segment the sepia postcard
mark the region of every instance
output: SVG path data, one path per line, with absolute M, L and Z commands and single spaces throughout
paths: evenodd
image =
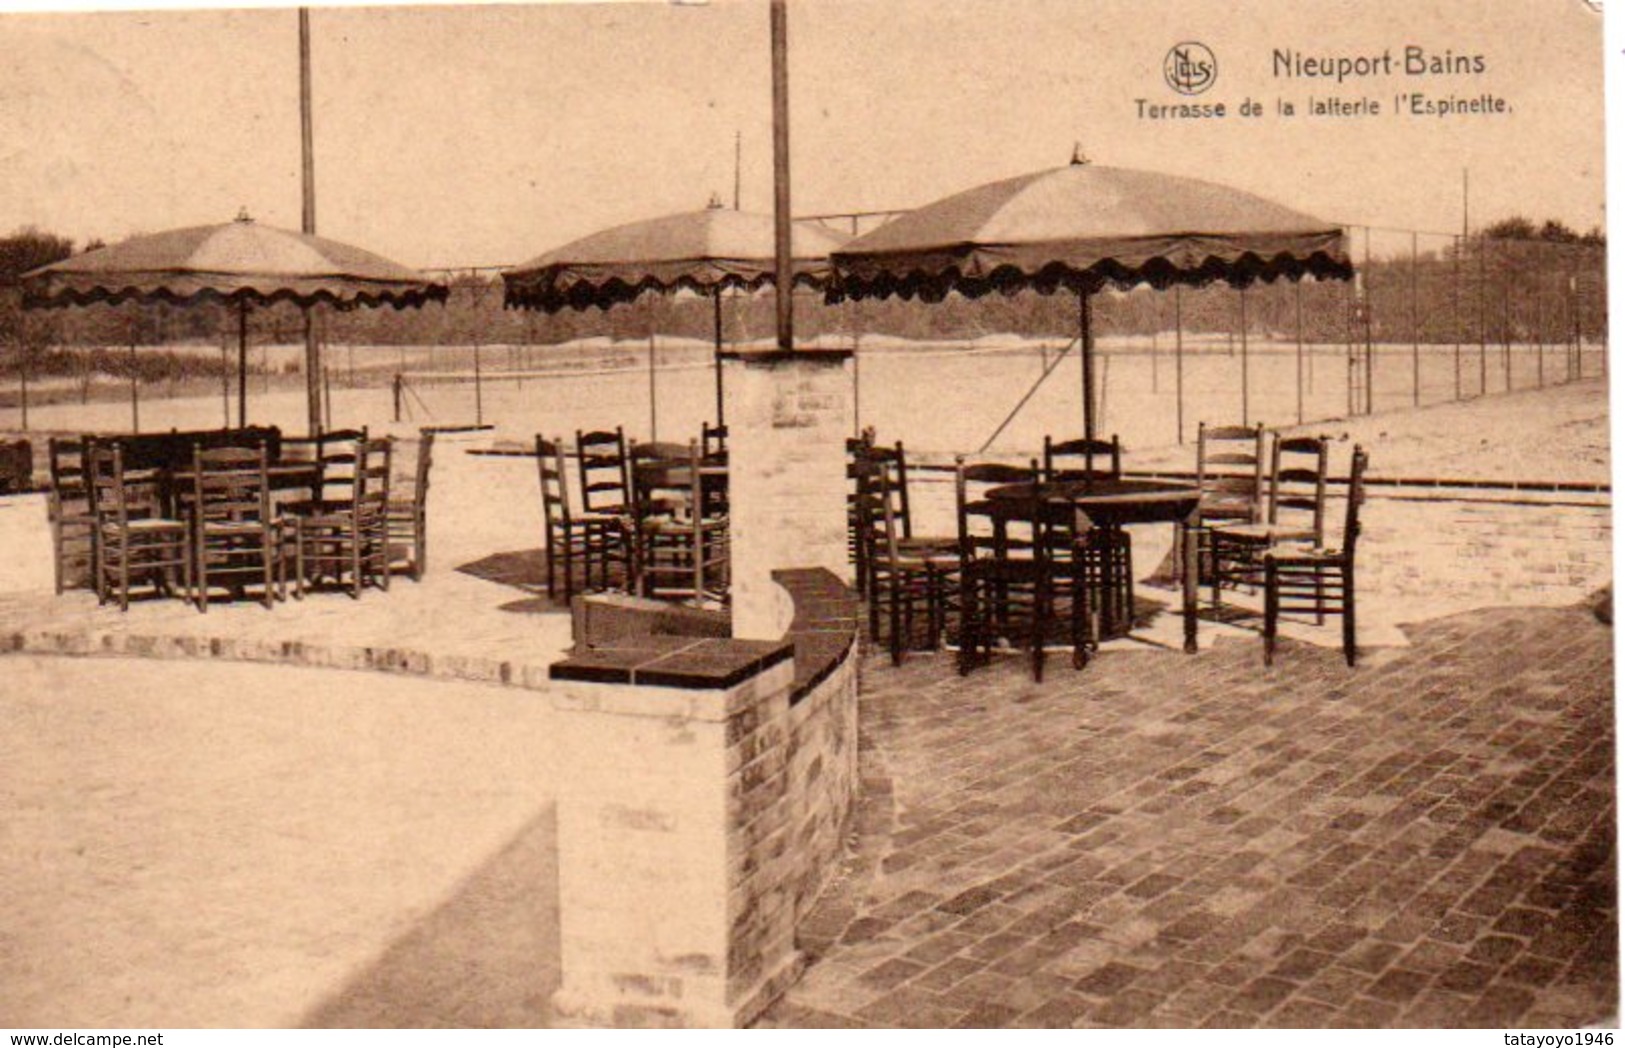
M 1508 1045 L 1611 1046 L 1620 1008 L 1604 63 L 1600 1 L 635 0 L 631 2 L 3 11 L 0 30 L 0 1022 L 15 1044 L 177 1044 L 197 1029 L 965 1028 L 1491 1030 Z

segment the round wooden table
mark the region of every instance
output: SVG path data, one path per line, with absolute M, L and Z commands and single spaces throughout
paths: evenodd
M 1184 622 L 1184 650 L 1189 653 L 1197 652 L 1197 543 L 1193 532 L 1200 524 L 1200 490 L 1194 485 L 1152 480 L 1097 478 L 1086 480 L 1046 482 L 1037 485 L 1037 501 L 1063 517 L 1049 518 L 1053 522 L 1063 522 L 1078 532 L 1092 528 L 1118 529 L 1128 524 L 1173 523 L 1182 530 L 1182 599 Z M 983 495 L 996 518 L 1011 520 L 1030 515 L 1035 493 L 1032 484 L 1011 484 L 991 488 Z

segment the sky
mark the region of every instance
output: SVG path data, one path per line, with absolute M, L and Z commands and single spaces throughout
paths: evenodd
M 791 0 L 789 12 L 793 210 L 798 214 L 911 208 L 979 183 L 1067 163 L 1076 142 L 1093 163 L 1148 168 L 1230 184 L 1335 223 L 1451 232 L 1461 227 L 1465 168 L 1473 224 L 1519 213 L 1587 229 L 1604 223 L 1602 18 L 1580 0 L 1320 0 L 1132 0 Z M 641 3 L 313 9 L 312 32 L 318 230 L 420 268 L 515 264 L 606 226 L 704 206 L 713 193 L 732 203 L 736 131 L 742 143 L 741 206 L 769 211 L 772 198 L 768 6 L 760 0 L 715 0 L 708 4 Z M 257 220 L 297 229 L 300 219 L 297 23 L 293 9 L 34 14 L 1 0 L 0 232 L 31 225 L 83 241 L 228 220 L 245 207 Z M 1163 75 L 1171 48 L 1200 42 L 1217 63 L 1217 76 L 1201 95 L 1179 94 Z M 1420 91 L 1433 98 L 1502 99 L 1506 112 L 1427 118 L 1393 113 L 1395 95 Z M 1326 64 L 1391 55 L 1391 67 L 1343 78 L 1278 76 L 1277 52 Z M 1465 61 L 1466 70 L 1411 76 L 1402 70 L 1406 47 Z M 1225 118 L 1149 119 L 1137 100 L 1150 106 L 1226 104 Z M 1312 98 L 1382 104 L 1378 115 L 1309 116 Z M 1248 99 L 1264 111 L 1249 119 L 1235 112 Z

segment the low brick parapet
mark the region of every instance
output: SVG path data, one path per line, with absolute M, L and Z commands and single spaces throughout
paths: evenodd
M 747 1024 L 786 990 L 803 968 L 795 930 L 838 868 L 857 784 L 857 606 L 850 591 L 826 568 L 777 571 L 772 577 L 794 607 L 788 630 L 780 640 L 745 640 L 656 632 L 702 626 L 646 608 L 647 629 L 637 626 L 637 602 L 612 602 L 598 635 L 589 626 L 571 654 L 550 669 L 553 707 L 560 712 L 559 869 L 563 983 L 553 1002 L 560 1022 L 596 1026 L 734 1026 Z

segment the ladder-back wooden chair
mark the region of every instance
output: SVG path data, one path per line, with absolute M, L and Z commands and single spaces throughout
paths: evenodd
M 1201 421 L 1198 428 L 1197 451 L 1197 485 L 1201 493 L 1200 508 L 1201 527 L 1197 531 L 1199 572 L 1202 580 L 1212 581 L 1215 574 L 1210 527 L 1224 523 L 1253 523 L 1262 519 L 1264 486 L 1265 450 L 1263 426 L 1213 426 Z
M 412 486 L 408 492 L 402 492 L 398 486 L 392 486 L 386 514 L 386 522 L 392 569 L 398 561 L 416 582 L 422 579 L 427 564 L 427 505 L 433 460 L 434 430 L 424 427 L 420 432 Z M 395 559 L 398 550 L 402 560 Z
M 685 492 L 672 505 L 670 514 L 646 513 L 639 516 L 638 582 L 641 594 L 649 598 L 680 601 L 697 605 L 726 604 L 729 599 L 729 517 L 709 511 L 717 504 L 706 493 L 705 461 L 698 442 L 691 442 L 687 462 L 680 470 Z
M 1123 528 L 1098 528 L 1079 538 L 1086 540 L 1080 548 L 1088 555 L 1089 562 L 1080 566 L 1086 588 L 1099 613 L 1114 630 L 1118 623 L 1131 623 L 1134 615 L 1134 573 L 1131 535 Z M 1085 438 L 1056 441 L 1046 434 L 1044 448 L 1044 478 L 1046 482 L 1065 481 L 1120 480 L 1122 475 L 1122 449 L 1118 436 L 1114 433 L 1109 439 Z M 1054 545 L 1053 554 L 1058 566 L 1063 568 L 1075 546 L 1069 533 Z
M 701 447 L 702 455 L 705 459 L 716 460 L 726 455 L 729 430 L 725 423 L 720 423 L 714 426 L 707 421 L 702 423 Z
M 388 529 L 388 510 L 392 477 L 393 439 L 387 437 L 354 440 L 352 448 L 354 459 L 347 500 L 325 500 L 315 511 L 295 516 L 297 595 L 326 580 L 345 589 L 356 600 L 369 583 L 387 591 L 390 585 Z
M 1287 437 L 1274 433 L 1266 476 L 1268 492 L 1262 519 L 1255 521 L 1215 522 L 1208 530 L 1212 547 L 1213 579 L 1213 603 L 1218 604 L 1221 588 L 1228 585 L 1256 585 L 1262 582 L 1262 552 L 1281 543 L 1323 545 L 1330 438 L 1322 436 Z
M 189 594 L 193 589 L 192 563 L 186 522 L 169 516 L 163 511 L 161 479 L 152 471 L 125 470 L 122 444 L 97 442 L 87 445 L 87 489 L 95 523 L 92 563 L 93 582 L 101 604 L 116 597 L 121 610 L 128 610 L 132 585 L 148 582 L 158 594 L 173 596 L 175 576 L 180 575 L 184 593 Z
M 83 585 L 94 588 L 96 519 L 91 500 L 91 487 L 88 477 L 88 442 L 84 439 L 51 437 L 48 443 L 48 458 L 50 485 L 47 495 L 47 512 L 53 546 L 53 568 L 55 591 L 59 594 L 68 588 Z
M 577 565 L 580 564 L 584 591 L 608 589 L 611 585 L 610 566 L 617 563 L 623 568 L 623 578 L 631 578 L 631 558 L 626 516 L 618 513 L 578 513 L 574 511 L 565 463 L 565 449 L 561 438 L 548 439 L 538 434 L 534 440 L 544 512 L 544 550 L 548 596 L 556 600 L 561 591 L 566 603 L 570 602 L 576 592 Z
M 256 582 L 262 587 L 261 602 L 268 608 L 286 584 L 282 522 L 274 513 L 271 501 L 266 448 L 263 442 L 254 448 L 230 447 L 207 448 L 194 443 L 189 497 L 185 498 L 189 511 L 197 586 L 195 599 L 200 611 L 208 610 L 208 591 L 212 582 L 227 581 L 234 590 Z
M 1279 619 L 1282 614 L 1311 613 L 1321 622 L 1329 614 L 1342 615 L 1343 651 L 1348 665 L 1353 666 L 1357 657 L 1355 555 L 1361 529 L 1360 516 L 1365 497 L 1364 477 L 1368 462 L 1364 449 L 1357 445 L 1353 450 L 1347 488 L 1344 528 L 1340 547 L 1280 545 L 1263 553 L 1265 596 L 1264 654 L 1266 666 L 1273 663 Z
M 873 470 L 866 484 L 866 497 L 870 503 L 862 517 L 870 533 L 863 538 L 869 575 L 864 588 L 870 603 L 870 638 L 879 641 L 879 625 L 883 607 L 888 626 L 887 637 L 893 664 L 898 664 L 915 639 L 915 612 L 923 610 L 926 622 L 926 647 L 935 650 L 940 644 L 950 609 L 955 606 L 956 578 L 960 564 L 956 542 L 944 539 L 933 546 L 905 542 L 906 518 L 900 507 L 902 461 L 900 457 L 872 459 Z
M 956 461 L 955 486 L 960 562 L 959 673 L 988 662 L 997 638 L 1017 635 L 1028 645 L 1034 679 L 1042 680 L 1047 637 L 1054 610 L 1045 506 L 1040 498 L 1038 461 L 1034 459 L 1027 468 L 1000 463 L 967 464 L 961 456 Z M 988 487 L 1025 484 L 1030 492 L 1026 497 L 995 499 L 986 497 Z
M 1109 440 L 1090 438 L 1056 441 L 1046 434 L 1044 443 L 1043 472 L 1045 481 L 1070 480 L 1084 480 L 1097 478 L 1118 479 L 1122 476 L 1122 450 L 1118 437 L 1114 433 Z
M 626 514 L 631 507 L 629 464 L 626 441 L 622 427 L 618 426 L 613 430 L 576 431 L 576 446 L 581 510 L 585 513 Z

